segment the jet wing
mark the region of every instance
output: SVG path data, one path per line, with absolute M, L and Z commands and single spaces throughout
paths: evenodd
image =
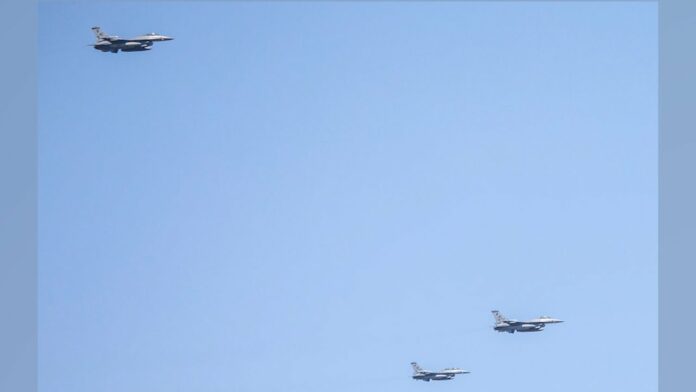
M 113 44 L 112 43 L 112 42 L 104 40 L 102 40 L 92 45 L 92 46 L 97 47 L 107 47 Z
M 116 37 L 110 37 L 104 40 L 114 44 L 123 44 L 129 42 L 129 40 Z

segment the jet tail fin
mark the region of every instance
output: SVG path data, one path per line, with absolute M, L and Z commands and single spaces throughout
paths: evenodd
M 492 313 L 495 319 L 496 324 L 504 323 L 509 320 L 504 316 L 497 310 L 493 310 Z
M 411 362 L 411 365 L 413 369 L 415 374 L 420 373 L 421 373 L 423 369 L 415 362 Z
M 90 29 L 94 32 L 98 42 L 106 37 L 108 37 L 109 36 L 102 31 L 101 30 L 99 26 L 95 26 Z

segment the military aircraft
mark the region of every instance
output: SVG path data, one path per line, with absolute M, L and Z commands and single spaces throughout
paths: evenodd
M 100 27 L 96 26 L 91 28 L 96 36 L 97 42 L 92 45 L 95 49 L 104 52 L 109 52 L 116 53 L 120 50 L 124 52 L 145 51 L 150 50 L 154 42 L 174 40 L 172 39 L 174 38 L 155 33 L 151 33 L 143 35 L 130 39 L 124 39 L 117 36 L 111 36 L 101 31 Z
M 496 310 L 492 311 L 496 323 L 493 329 L 499 332 L 506 332 L 510 333 L 519 332 L 535 332 L 542 331 L 547 324 L 562 323 L 564 321 L 546 316 L 541 316 L 532 320 L 520 321 L 508 319 Z
M 442 370 L 438 372 L 434 372 L 422 369 L 416 362 L 411 362 L 414 372 L 412 378 L 418 380 L 422 380 L 428 382 L 432 380 L 450 380 L 454 378 L 458 374 L 466 374 L 471 372 L 456 368 L 447 368 Z

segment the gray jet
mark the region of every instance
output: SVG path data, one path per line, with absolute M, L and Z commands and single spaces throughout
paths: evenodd
M 538 318 L 526 321 L 520 321 L 508 319 L 496 310 L 492 311 L 496 323 L 493 329 L 499 332 L 506 332 L 510 333 L 519 332 L 535 332 L 542 331 L 547 324 L 562 323 L 564 321 L 546 316 L 541 316 Z
M 174 38 L 155 33 L 151 33 L 143 35 L 130 39 L 124 39 L 117 36 L 111 36 L 101 31 L 100 27 L 96 26 L 91 28 L 96 36 L 97 42 L 92 45 L 95 49 L 104 52 L 109 52 L 116 53 L 120 50 L 124 52 L 146 51 L 151 49 L 154 42 L 165 41 L 171 40 Z
M 466 374 L 471 372 L 456 368 L 447 368 L 442 370 L 438 372 L 434 372 L 422 369 L 416 362 L 411 362 L 414 372 L 412 378 L 418 380 L 422 380 L 428 382 L 432 380 L 450 380 L 454 378 L 458 374 Z

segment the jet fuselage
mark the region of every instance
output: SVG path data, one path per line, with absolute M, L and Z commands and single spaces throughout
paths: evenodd
M 97 42 L 92 45 L 95 49 L 104 52 L 109 52 L 116 53 L 119 51 L 127 52 L 146 51 L 151 49 L 154 42 L 168 41 L 174 39 L 171 37 L 155 33 L 151 33 L 143 35 L 130 39 L 123 39 L 117 36 L 111 36 L 102 32 L 99 27 L 95 26 L 92 29 L 97 38 Z
M 493 313 L 496 323 L 493 329 L 499 332 L 506 332 L 510 333 L 519 332 L 535 332 L 542 331 L 547 324 L 563 323 L 562 320 L 557 319 L 546 316 L 542 316 L 534 319 L 523 321 L 519 321 L 506 318 L 496 310 L 491 312 Z
M 447 368 L 436 372 L 422 369 L 417 363 L 413 362 L 411 364 L 414 370 L 413 379 L 420 380 L 428 382 L 432 380 L 436 381 L 449 380 L 454 378 L 458 374 L 465 374 L 471 372 L 456 368 Z

